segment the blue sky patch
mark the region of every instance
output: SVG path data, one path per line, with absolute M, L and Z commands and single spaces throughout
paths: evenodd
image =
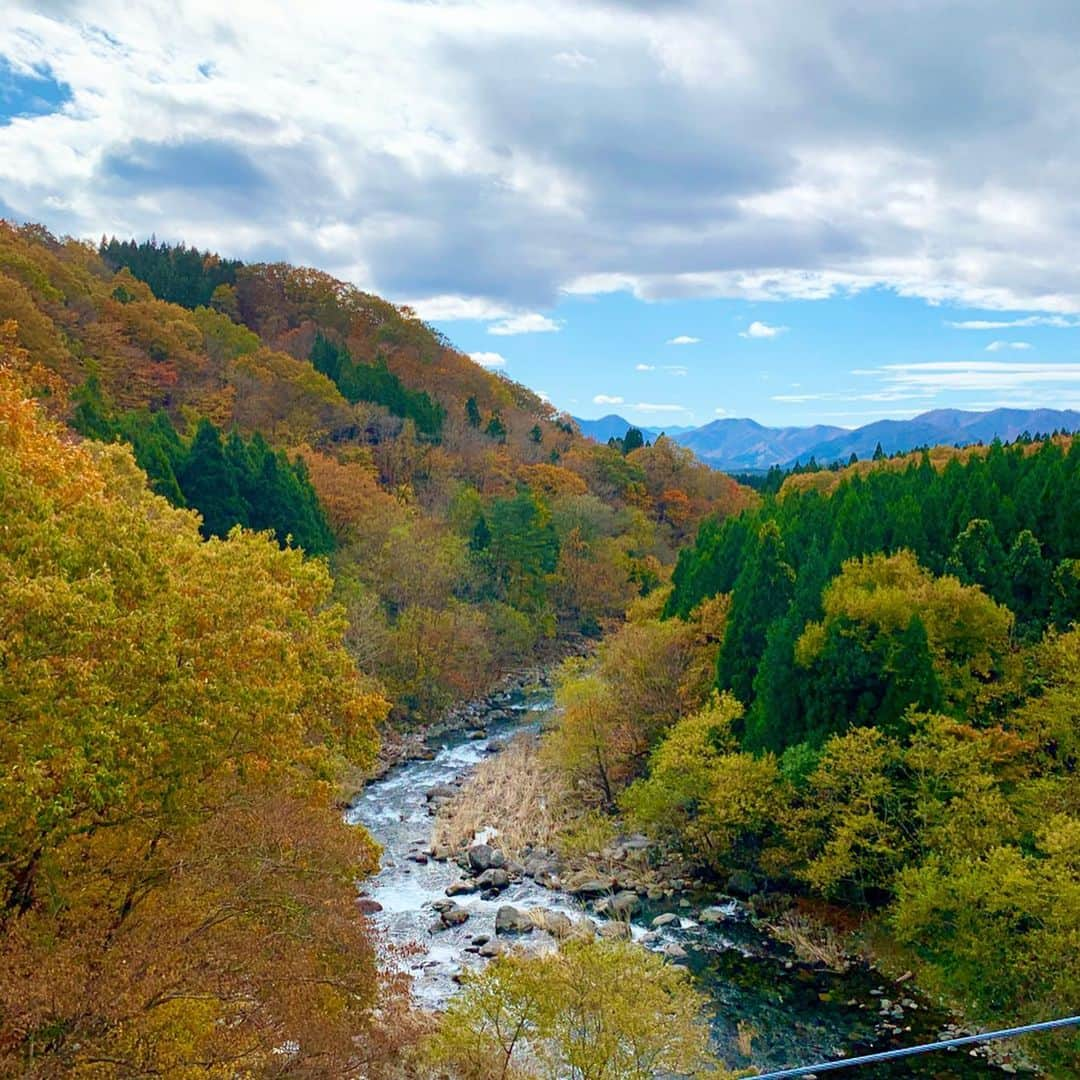
M 0 125 L 6 125 L 16 118 L 41 116 L 57 112 L 72 98 L 72 91 L 69 85 L 59 80 L 46 68 L 35 69 L 30 74 L 15 71 L 7 61 L 0 57 Z

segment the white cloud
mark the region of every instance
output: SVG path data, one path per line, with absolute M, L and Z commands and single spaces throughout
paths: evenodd
M 686 365 L 653 365 L 642 363 L 635 364 L 634 370 L 638 372 L 653 372 L 659 370 L 673 376 L 680 377 L 687 376 L 689 369 Z
M 488 328 L 489 335 L 505 336 L 534 333 L 558 332 L 561 328 L 560 323 L 538 313 L 525 313 L 508 317 Z
M 767 339 L 774 338 L 790 329 L 785 326 L 773 326 L 761 321 L 754 320 L 746 330 L 739 333 L 740 337 L 752 339 Z
M 561 51 L 555 54 L 553 58 L 555 62 L 561 66 L 574 70 L 578 70 L 592 66 L 596 63 L 594 58 L 586 55 L 575 49 Z
M 1030 343 L 1023 341 L 1015 341 L 995 340 L 986 346 L 986 351 L 995 352 L 1006 350 L 1015 350 L 1020 351 L 1029 350 L 1033 347 Z
M 667 341 L 665 344 L 677 346 L 686 346 L 700 343 L 701 338 L 685 335 L 679 335 Z
M 820 0 L 797 20 L 783 3 L 707 4 L 582 0 L 428 3 L 400 0 L 319 6 L 299 21 L 284 3 L 219 5 L 211 20 L 186 3 L 162 20 L 155 6 L 112 0 L 15 0 L 0 19 L 0 53 L 17 71 L 50 70 L 73 90 L 62 111 L 0 126 L 0 216 L 43 221 L 57 232 L 96 239 L 104 232 L 182 240 L 237 257 L 310 263 L 395 299 L 410 298 L 424 319 L 483 318 L 499 326 L 554 304 L 560 294 L 628 290 L 640 298 L 820 299 L 877 287 L 929 301 L 1023 314 L 1009 325 L 1075 326 L 1080 308 L 1080 265 L 1071 254 L 1080 239 L 1080 142 L 1062 137 L 1062 118 L 1074 115 L 1079 26 L 1037 4 L 983 4 L 975 21 L 966 5 L 940 5 L 918 51 L 896 46 L 910 35 L 909 4 L 867 4 L 865 18 L 849 19 L 850 0 Z M 1004 319 L 961 322 L 958 328 L 995 330 Z
M 421 319 L 431 322 L 465 320 L 490 320 L 504 318 L 510 314 L 504 306 L 480 297 L 467 297 L 449 294 L 403 302 L 406 306 L 411 307 Z
M 659 404 L 643 402 L 626 406 L 629 410 L 641 412 L 662 413 L 688 413 L 690 410 L 683 406 L 675 404 Z
M 722 407 L 716 407 L 714 410 L 714 414 L 718 417 L 726 417 L 731 415 L 730 410 L 726 409 Z
M 904 364 L 892 364 L 872 369 L 857 369 L 852 374 L 880 379 L 887 386 L 885 391 L 936 394 L 947 391 L 1011 392 L 1041 385 L 1044 394 L 1053 393 L 1052 387 L 1065 388 L 1080 384 L 1080 363 L 1051 363 L 1011 361 L 944 361 Z
M 490 369 L 505 369 L 507 365 L 507 359 L 497 352 L 483 351 L 469 353 L 471 359 L 483 367 Z
M 987 330 L 1034 327 L 1073 328 L 1080 327 L 1080 320 L 1070 319 L 1055 315 L 1048 316 L 1034 315 L 1010 320 L 973 320 L 948 322 L 947 325 L 954 329 L 971 330 Z
M 602 394 L 594 395 L 593 403 L 599 405 L 619 405 L 623 404 L 624 400 L 621 396 L 614 396 Z

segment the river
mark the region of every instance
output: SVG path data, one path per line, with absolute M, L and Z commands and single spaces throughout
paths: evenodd
M 671 910 L 681 919 L 649 936 L 649 948 L 677 942 L 688 954 L 684 962 L 712 1003 L 711 1025 L 716 1048 L 730 1067 L 782 1068 L 935 1040 L 950 1019 L 905 986 L 897 986 L 869 967 L 857 966 L 842 975 L 800 962 L 751 923 L 743 907 L 732 900 L 724 908 L 730 915 L 719 926 L 701 926 L 691 916 L 695 911 L 651 903 L 634 918 L 634 937 L 644 938 L 654 917 Z M 457 988 L 453 976 L 462 969 L 486 963 L 473 939 L 495 938 L 495 913 L 501 905 L 563 911 L 577 918 L 592 914 L 572 896 L 538 886 L 528 879 L 510 884 L 494 901 L 471 895 L 456 898 L 470 916 L 463 925 L 443 928 L 430 904 L 445 899 L 447 886 L 466 877 L 455 862 L 417 861 L 429 844 L 432 822 L 425 793 L 432 787 L 460 780 L 503 741 L 524 730 L 538 730 L 552 705 L 549 696 L 518 697 L 510 706 L 514 719 L 488 725 L 484 739 L 458 734 L 432 740 L 433 760 L 405 762 L 366 786 L 346 813 L 349 822 L 364 825 L 383 847 L 381 872 L 364 883 L 364 893 L 382 907 L 372 918 L 412 977 L 414 996 L 421 1007 L 439 1008 Z M 951 1051 L 852 1072 L 862 1080 L 896 1080 L 905 1077 L 963 1080 L 1003 1075 L 1002 1070 L 965 1051 Z M 550 945 L 548 936 L 536 930 L 527 943 L 531 949 Z

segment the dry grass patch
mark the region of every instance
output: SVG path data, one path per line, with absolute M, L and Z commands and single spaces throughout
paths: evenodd
M 433 846 L 458 851 L 468 846 L 476 834 L 486 829 L 497 830 L 498 847 L 510 854 L 517 854 L 527 847 L 556 847 L 559 835 L 569 827 L 578 815 L 572 807 L 568 789 L 560 774 L 541 761 L 536 735 L 527 734 L 516 737 L 502 751 L 479 764 L 458 795 L 439 811 L 433 831 Z
M 799 960 L 808 963 L 819 963 L 834 971 L 843 972 L 849 968 L 849 957 L 841 939 L 832 928 L 795 911 L 789 910 L 770 920 L 767 925 L 772 936 L 792 948 Z

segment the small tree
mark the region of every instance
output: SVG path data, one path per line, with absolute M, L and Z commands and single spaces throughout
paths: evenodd
M 473 1080 L 518 1077 L 583 1080 L 649 1080 L 658 1074 L 720 1077 L 708 1048 L 708 1029 L 701 1016 L 705 998 L 693 988 L 686 971 L 631 942 L 568 942 L 559 952 L 543 956 L 511 954 L 496 959 L 484 971 L 468 976 L 463 991 L 452 1000 L 438 1031 L 427 1046 L 430 1063 L 455 1075 Z

